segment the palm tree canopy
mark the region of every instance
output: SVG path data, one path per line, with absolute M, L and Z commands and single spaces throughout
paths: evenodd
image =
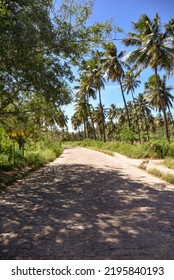
M 87 74 L 83 72 L 81 75 L 81 78 L 78 80 L 77 80 L 79 83 L 79 85 L 75 86 L 74 89 L 77 90 L 76 95 L 77 96 L 79 97 L 84 95 L 85 96 L 90 97 L 88 98 L 93 97 L 91 98 L 96 99 L 96 92 L 92 86 L 91 87 L 91 82 L 90 77 L 87 76 L 89 75 L 85 75 Z
M 152 106 L 156 107 L 157 110 L 159 110 L 159 112 L 163 110 L 162 107 L 161 100 L 157 91 L 156 79 L 155 75 L 152 75 L 149 79 L 147 83 L 145 85 L 145 91 L 146 97 L 149 101 L 149 102 Z M 174 97 L 170 92 L 173 88 L 172 86 L 167 86 L 166 83 L 166 76 L 164 75 L 162 80 L 158 74 L 158 79 L 160 94 L 161 97 L 165 108 L 169 109 L 173 107 L 173 103 Z
M 134 93 L 136 88 L 140 85 L 141 81 L 137 79 L 133 72 L 128 71 L 125 76 L 123 80 L 123 90 L 127 92 L 127 94 L 130 92 Z
M 105 51 L 103 54 L 104 58 L 101 61 L 103 68 L 104 72 L 106 72 L 108 77 L 108 80 L 110 80 L 114 82 L 117 81 L 119 82 L 124 76 L 124 71 L 122 66 L 121 59 L 123 56 L 125 52 L 126 51 L 121 51 L 118 55 L 116 46 L 111 42 L 102 46 Z
M 115 119 L 117 115 L 117 109 L 115 104 L 111 104 L 108 111 L 108 119 L 111 121 L 113 121 L 114 117 Z
M 105 88 L 105 79 L 102 72 L 101 63 L 100 65 L 101 57 L 101 53 L 97 51 L 93 56 L 92 59 L 88 60 L 86 63 L 86 67 L 85 72 L 84 72 L 87 78 L 90 82 L 90 86 L 96 90 L 98 91 Z
M 174 35 L 174 18 L 173 18 L 166 24 L 165 25 L 166 31 L 167 31 L 169 36 L 172 36 L 173 39 Z
M 153 69 L 157 69 L 158 67 L 167 69 L 171 69 L 173 66 L 174 53 L 174 49 L 170 47 L 167 43 L 170 40 L 168 32 L 162 32 L 162 27 L 160 19 L 157 13 L 152 21 L 145 13 L 140 18 L 137 23 L 133 23 L 133 26 L 136 32 L 137 33 L 129 33 L 127 38 L 123 39 L 123 43 L 127 46 L 137 46 L 137 48 L 126 55 L 123 59 L 124 62 L 135 63 L 134 69 L 140 66 L 140 71 L 149 66 Z
M 148 116 L 151 112 L 150 105 L 148 100 L 144 95 L 143 93 L 139 93 L 138 97 L 136 99 L 135 97 L 136 106 L 137 108 L 140 113 L 143 112 L 147 114 Z

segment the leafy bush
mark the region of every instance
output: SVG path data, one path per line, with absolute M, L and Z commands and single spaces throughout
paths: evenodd
M 25 156 L 25 161 L 26 165 L 36 167 L 36 168 L 48 163 L 56 159 L 56 157 L 62 153 L 62 146 L 61 148 L 58 144 L 57 146 L 55 145 L 53 149 L 49 149 L 49 148 L 38 151 L 35 151 L 27 152 Z
M 157 158 L 163 158 L 168 154 L 169 148 L 169 144 L 168 144 L 165 142 L 155 141 L 157 142 L 154 142 L 150 144 L 149 145 L 148 152 L 150 157 Z
M 57 156 L 61 155 L 63 151 L 63 147 L 62 147 L 61 143 L 57 143 L 53 145 L 52 148 L 52 149 L 56 155 Z
M 8 156 L 4 154 L 0 154 L 0 169 L 6 171 L 10 170 L 12 166 L 11 165 L 8 159 Z
M 40 156 L 39 152 L 35 152 L 31 151 L 33 152 L 27 152 L 27 154 L 25 156 L 25 162 L 27 166 L 35 167 L 39 167 L 43 165 L 43 163 Z
M 168 157 L 174 157 L 174 143 L 170 143 L 169 146 L 169 148 L 167 154 Z
M 131 143 L 133 143 L 134 139 L 135 141 L 135 136 L 133 130 L 128 128 L 129 129 L 124 129 L 122 130 L 120 136 L 121 134 L 121 139 L 126 142 Z

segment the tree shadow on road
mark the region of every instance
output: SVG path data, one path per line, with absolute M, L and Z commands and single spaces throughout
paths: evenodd
M 156 184 L 155 186 L 132 181 L 129 179 L 117 169 L 110 170 L 95 168 L 89 165 L 67 165 L 53 165 L 47 168 L 37 172 L 16 188 L 8 193 L 2 195 L 0 206 L 0 215 L 1 219 L 0 230 L 1 241 L 0 246 L 0 259 L 6 259 L 126 259 L 174 259 L 174 191 L 166 188 L 164 184 Z

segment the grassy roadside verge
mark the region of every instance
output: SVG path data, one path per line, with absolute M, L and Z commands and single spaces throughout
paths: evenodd
M 132 145 L 128 143 L 118 142 L 108 142 L 104 143 L 99 141 L 84 140 L 84 141 L 71 142 L 67 142 L 64 144 L 71 146 L 77 146 L 89 148 L 102 152 L 106 153 L 110 155 L 114 155 L 114 152 L 117 152 L 126 156 L 130 158 L 134 158 L 139 159 L 139 158 L 146 159 L 163 159 L 163 164 L 167 166 L 169 168 L 174 169 L 174 143 L 170 144 L 170 145 L 164 142 L 157 142 L 157 141 L 144 144 L 140 145 Z M 140 168 L 155 176 L 156 176 L 171 184 L 174 184 L 174 175 L 169 173 L 166 173 L 162 172 L 156 168 L 151 169 L 147 170 L 145 164 L 142 164 L 138 167 Z
M 165 173 L 155 168 L 148 170 L 148 173 L 158 177 L 169 183 L 174 185 L 174 175 L 169 173 Z
M 24 157 L 19 156 L 19 154 L 16 158 L 15 164 L 10 162 L 9 162 L 8 158 L 3 155 L 3 156 L 0 160 L 0 192 L 4 191 L 8 185 L 10 185 L 18 180 L 23 178 L 27 175 L 32 171 L 36 170 L 54 160 L 63 153 L 63 148 L 60 143 L 53 145 L 49 147 L 41 148 L 43 149 L 31 150 L 32 151 L 27 150 Z
M 169 183 L 174 185 L 174 175 L 169 173 L 165 173 L 156 168 L 148 169 L 147 171 L 146 165 L 142 164 L 138 166 L 141 169 L 146 171 L 150 174 L 160 178 L 165 181 Z
M 136 159 L 140 158 L 147 159 L 145 158 L 158 159 L 163 159 L 167 157 L 171 159 L 174 157 L 174 142 L 170 144 L 169 144 L 164 141 L 160 141 L 154 140 L 150 142 L 142 144 L 135 144 L 133 145 L 129 143 L 123 142 L 107 142 L 105 143 L 101 141 L 96 141 L 88 139 L 85 139 L 87 140 L 72 142 L 64 142 L 64 145 L 85 147 L 100 150 L 98 151 L 111 152 L 117 152 L 126 156 L 130 158 L 136 158 Z M 170 161 L 171 167 L 172 165 L 172 161 Z M 173 162 L 173 168 L 174 166 L 174 160 Z
M 117 152 L 131 158 L 142 158 L 144 154 L 144 158 L 145 156 L 145 151 L 139 150 L 141 149 L 140 147 L 131 145 L 132 144 L 117 142 L 107 142 L 105 143 L 101 141 L 96 141 L 90 140 L 86 139 L 88 140 L 69 142 L 64 142 L 64 145 L 72 146 L 76 146 L 90 148 L 104 153 L 108 154 L 112 156 L 114 155 L 114 152 Z

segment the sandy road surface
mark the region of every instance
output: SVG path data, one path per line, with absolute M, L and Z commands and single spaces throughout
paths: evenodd
M 174 259 L 174 187 L 156 178 L 137 168 L 138 161 L 130 160 L 123 156 L 117 154 L 113 157 L 94 151 L 81 148 L 66 148 L 62 156 L 52 163 L 31 175 L 26 179 L 9 188 L 7 193 L 1 195 L 0 204 L 0 259 L 7 259 Z

